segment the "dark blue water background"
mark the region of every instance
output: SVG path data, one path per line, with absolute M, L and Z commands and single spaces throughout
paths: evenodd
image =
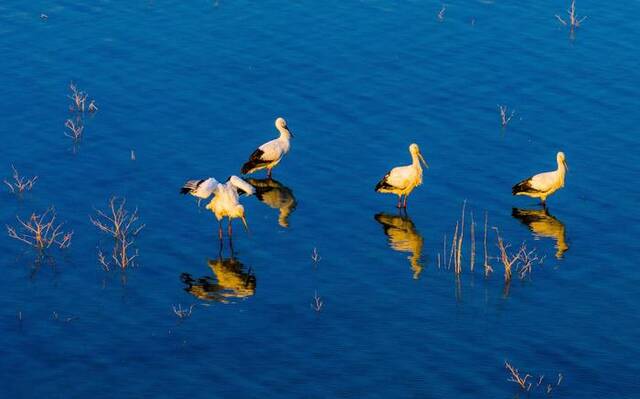
M 34 266 L 35 252 L 1 235 L 0 323 L 0 388 L 3 397 L 351 397 L 511 398 L 519 393 L 502 366 L 505 360 L 549 383 L 564 375 L 553 396 L 567 398 L 637 397 L 640 368 L 637 253 L 640 156 L 638 128 L 639 46 L 638 2 L 579 1 L 578 12 L 589 17 L 573 37 L 553 17 L 567 8 L 569 2 L 449 1 L 443 22 L 438 20 L 438 1 L 21 1 L 4 0 L 0 5 L 0 171 L 8 177 L 13 163 L 23 174 L 40 176 L 34 190 L 20 199 L 2 191 L 0 217 L 3 226 L 53 205 L 62 221 L 75 232 L 70 250 L 50 252 L 56 261 Z M 223 302 L 201 300 L 186 291 L 180 274 L 215 285 L 217 281 L 207 262 L 218 258 L 215 218 L 176 192 L 185 179 L 234 174 L 255 146 L 275 136 L 273 119 L 284 115 L 295 135 L 291 152 L 273 174 L 298 202 L 283 228 L 278 222 L 278 211 L 252 198 L 243 199 L 252 233 L 248 235 L 236 224 L 235 259 L 255 280 L 255 291 Z M 485 280 L 478 260 L 474 274 L 469 272 L 469 244 L 465 244 L 463 273 L 457 285 L 453 272 L 437 265 L 444 235 L 451 237 L 464 199 L 476 218 L 477 245 L 481 248 L 484 212 L 514 249 L 523 241 L 547 258 L 524 283 L 515 278 L 505 296 L 501 265 L 492 259 L 495 273 Z M 431 167 L 410 199 L 408 241 L 422 243 L 418 274 L 405 253 L 394 250 L 375 214 L 396 214 L 394 197 L 373 193 L 373 185 L 392 166 L 409 163 L 408 144 L 418 142 Z M 111 195 L 125 196 L 147 225 L 137 239 L 139 265 L 123 274 L 102 272 L 95 253 L 110 242 L 88 222 L 95 208 L 104 209 Z M 565 188 L 550 199 L 549 210 L 566 236 L 567 251 L 557 260 L 554 238 L 537 236 L 512 214 L 512 208 L 539 209 L 535 200 L 511 197 L 510 185 L 533 173 L 553 169 L 557 150 L 565 151 L 570 168 Z M 99 112 L 85 118 L 85 138 L 77 149 L 63 133 L 68 113 L 68 85 L 71 80 L 97 100 Z M 517 113 L 505 131 L 500 128 L 497 104 L 506 104 Z M 195 305 L 191 318 L 179 322 L 171 307 Z M 325 301 L 321 313 L 310 309 L 315 291 Z M 322 258 L 315 267 L 310 257 L 314 246 Z M 494 233 L 490 231 L 490 253 L 497 256 Z

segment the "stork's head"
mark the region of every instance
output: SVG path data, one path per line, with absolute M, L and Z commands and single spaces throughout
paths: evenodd
M 562 152 L 558 152 L 557 155 L 557 160 L 558 166 L 563 165 L 568 172 L 569 169 L 566 161 L 565 154 Z
M 420 149 L 418 145 L 414 143 L 413 143 L 409 146 L 409 150 L 412 155 L 413 156 L 417 156 L 422 163 L 423 163 L 426 168 L 428 168 L 428 165 L 426 161 L 422 155 L 420 151 Z
M 285 119 L 281 117 L 278 117 L 275 122 L 275 126 L 280 132 L 284 133 L 284 132 L 288 133 L 292 138 L 293 136 L 288 127 L 287 123 Z

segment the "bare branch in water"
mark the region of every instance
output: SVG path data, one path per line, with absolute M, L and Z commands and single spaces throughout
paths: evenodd
M 505 361 L 505 368 L 509 371 L 511 375 L 508 381 L 514 382 L 514 383 L 518 384 L 521 389 L 527 391 L 530 389 L 531 385 L 527 385 L 527 379 L 531 377 L 528 373 L 523 378 L 520 374 L 519 371 L 512 366 L 509 362 Z
M 312 310 L 313 308 L 316 312 L 320 312 L 323 306 L 323 302 L 322 298 L 318 295 L 317 290 L 314 295 L 314 300 L 311 304 Z
M 56 214 L 54 208 L 50 208 L 41 215 L 33 213 L 27 221 L 23 221 L 19 216 L 15 216 L 19 224 L 15 227 L 7 225 L 7 230 L 9 237 L 15 239 L 40 250 L 43 250 L 52 246 L 56 246 L 61 249 L 68 248 L 71 244 L 73 232 L 66 232 L 62 230 L 63 223 L 58 224 L 56 221 Z
M 77 144 L 82 138 L 84 127 L 81 118 L 76 118 L 75 122 L 71 119 L 67 119 L 65 123 L 65 127 L 69 130 L 65 132 L 65 136 L 72 138 Z
M 9 181 L 5 179 L 4 182 L 10 189 L 11 193 L 15 193 L 20 194 L 26 191 L 31 191 L 36 182 L 39 176 L 28 178 L 20 176 L 16 168 L 12 164 L 12 175 L 13 181 Z
M 138 257 L 138 251 L 132 254 L 130 249 L 136 241 L 134 239 L 145 226 L 144 224 L 140 224 L 137 208 L 131 213 L 125 207 L 126 199 L 119 199 L 116 197 L 112 197 L 109 202 L 109 211 L 106 213 L 100 210 L 96 210 L 97 217 L 90 217 L 91 223 L 101 231 L 112 236 L 115 240 L 111 258 L 122 270 L 133 264 L 134 259 Z M 107 262 L 105 257 L 100 250 L 98 256 L 98 260 L 106 271 L 110 270 L 109 262 Z
M 514 112 L 513 110 L 509 113 L 507 106 L 499 105 L 498 106 L 500 112 L 501 120 L 501 124 L 504 129 L 509 123 L 515 114 L 515 110 Z
M 443 3 L 441 10 L 438 13 L 437 17 L 440 22 L 444 21 L 446 9 L 446 7 Z
M 587 18 L 586 16 L 581 18 L 577 16 L 575 5 L 575 0 L 572 0 L 569 10 L 566 11 L 569 17 L 569 22 L 565 21 L 562 17 L 557 14 L 555 14 L 556 19 L 565 26 L 570 26 L 571 30 L 580 27 L 582 22 Z
M 192 313 L 193 307 L 196 305 L 190 305 L 189 308 L 182 308 L 182 304 L 178 304 L 177 307 L 174 305 L 172 306 L 174 314 L 180 319 L 185 319 L 190 317 Z

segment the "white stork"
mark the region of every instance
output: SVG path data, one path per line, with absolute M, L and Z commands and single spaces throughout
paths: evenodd
M 279 137 L 262 145 L 252 153 L 248 161 L 243 165 L 241 170 L 242 174 L 250 174 L 262 169 L 267 169 L 267 176 L 271 178 L 271 171 L 281 160 L 288 152 L 290 148 L 290 140 L 294 135 L 289 131 L 286 120 L 280 117 L 275 120 L 275 126 L 280 133 Z
M 412 164 L 406 166 L 396 167 L 392 169 L 378 182 L 375 188 L 375 192 L 386 193 L 392 193 L 398 195 L 398 201 L 397 208 L 407 208 L 407 198 L 414 188 L 422 184 L 422 172 L 421 161 L 428 169 L 428 164 L 422 156 L 418 145 L 414 143 L 409 146 L 409 151 L 412 158 Z M 404 196 L 404 203 L 401 202 L 402 196 Z
M 554 171 L 537 174 L 516 184 L 512 189 L 512 195 L 524 195 L 535 198 L 540 198 L 543 205 L 546 205 L 546 198 L 564 186 L 566 172 L 568 171 L 568 166 L 563 152 L 557 152 L 557 169 Z
M 255 193 L 255 189 L 244 180 L 236 176 L 230 176 L 226 183 L 219 183 L 216 179 L 212 178 L 197 180 L 188 180 L 179 191 L 183 194 L 190 194 L 201 199 L 209 198 L 212 194 L 214 196 L 206 208 L 212 211 L 219 223 L 218 235 L 221 240 L 223 235 L 222 228 L 222 218 L 228 217 L 228 233 L 230 238 L 232 235 L 232 228 L 231 219 L 239 217 L 242 221 L 247 232 L 248 228 L 244 213 L 244 208 L 239 202 L 239 194 L 251 195 Z

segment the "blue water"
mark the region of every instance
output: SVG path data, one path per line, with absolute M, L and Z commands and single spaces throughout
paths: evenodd
M 4 1 L 0 5 L 0 92 L 1 176 L 10 176 L 12 163 L 24 174 L 40 176 L 34 190 L 19 198 L 4 190 L 0 195 L 0 221 L 6 225 L 52 206 L 75 236 L 68 251 L 49 250 L 47 261 L 36 264 L 37 254 L 9 237 L 1 236 L 0 316 L 1 320 L 0 393 L 3 397 L 221 397 L 360 398 L 365 397 L 500 398 L 525 397 L 508 378 L 503 361 L 555 385 L 559 372 L 564 377 L 552 396 L 566 398 L 638 397 L 640 367 L 637 254 L 640 153 L 638 94 L 640 64 L 638 2 L 578 1 L 578 13 L 589 17 L 573 35 L 553 18 L 568 7 L 568 2 L 449 1 L 443 22 L 437 19 L 440 1 L 128 1 Z M 177 191 L 186 179 L 235 174 L 255 146 L 275 136 L 273 120 L 284 115 L 295 135 L 290 153 L 274 173 L 288 217 L 254 197 L 244 199 L 251 234 L 235 224 L 234 257 L 226 244 L 220 257 L 214 217 Z M 146 226 L 136 240 L 138 266 L 122 272 L 103 272 L 95 254 L 110 241 L 88 222 L 95 209 L 104 209 L 111 195 L 126 197 L 129 208 L 137 207 Z M 496 272 L 486 279 L 481 271 L 484 212 L 514 249 L 524 241 L 546 258 L 524 282 L 514 278 L 506 292 L 499 262 L 490 260 Z M 373 186 L 392 166 L 409 163 L 408 144 L 418 142 L 431 167 L 409 201 L 408 219 L 397 217 L 394 197 L 373 193 Z M 464 200 L 475 218 L 478 251 L 475 272 L 469 272 L 469 241 L 465 242 L 463 273 L 457 281 L 452 270 L 437 263 L 444 235 L 451 237 Z M 553 169 L 557 150 L 565 151 L 570 169 L 565 188 L 549 199 L 549 217 L 533 199 L 511 196 L 510 185 L 534 173 Z M 73 81 L 95 99 L 100 111 L 84 117 L 84 140 L 76 147 L 63 132 L 69 114 L 68 84 Z M 497 104 L 505 104 L 517 112 L 506 129 L 501 128 Z M 511 215 L 529 210 L 541 220 L 534 228 Z M 171 306 L 194 307 L 190 318 L 178 320 Z M 219 282 L 213 266 L 238 283 L 234 289 Z M 310 308 L 316 291 L 324 303 L 320 313 Z M 489 232 L 489 254 L 497 256 L 494 231 Z M 400 250 L 402 245 L 420 249 L 420 254 Z M 401 226 L 384 229 L 379 219 Z M 546 397 L 540 386 L 530 397 Z M 310 260 L 314 247 L 321 261 Z

